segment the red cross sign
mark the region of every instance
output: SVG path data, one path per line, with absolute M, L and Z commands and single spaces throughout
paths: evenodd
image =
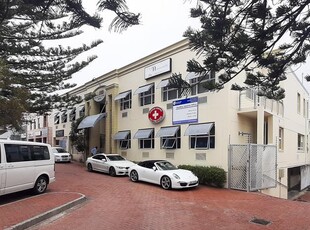
M 153 123 L 157 123 L 161 122 L 164 118 L 164 111 L 159 107 L 153 107 L 148 113 L 148 117 L 151 122 Z

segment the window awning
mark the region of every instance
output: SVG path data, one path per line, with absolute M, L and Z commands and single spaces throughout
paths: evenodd
M 149 138 L 151 134 L 153 131 L 153 129 L 140 129 L 135 133 L 134 138 L 135 139 Z
M 184 135 L 186 136 L 197 135 L 205 135 L 209 134 L 210 130 L 211 130 L 214 124 L 215 123 L 204 123 L 206 124 L 201 124 L 189 125 L 187 129 L 186 130 Z
M 131 91 L 126 91 L 128 92 L 124 92 L 117 95 L 114 100 L 116 101 L 122 99 L 126 98 L 130 92 Z
M 79 107 L 78 105 L 78 110 L 81 111 L 85 111 L 85 105 L 80 105 Z
M 179 126 L 174 126 L 172 127 L 165 127 L 159 128 L 161 129 L 157 132 L 156 137 L 171 137 L 175 136 L 176 132 L 179 130 Z
M 102 114 L 98 114 L 85 117 L 80 123 L 78 127 L 78 129 L 91 128 L 95 126 L 95 124 L 103 118 L 106 117 L 106 113 L 100 113 Z
M 189 72 L 186 77 L 185 80 L 189 80 L 188 81 L 199 77 L 199 74 L 193 72 Z
M 120 131 L 114 135 L 113 139 L 116 140 L 123 140 L 127 139 L 127 135 L 128 136 L 130 131 Z
M 153 85 L 154 84 L 147 84 L 149 85 L 142 86 L 137 89 L 134 93 L 134 95 L 143 93 L 149 91 L 150 89 Z
M 161 88 L 165 87 L 169 85 L 169 79 L 164 79 L 166 80 L 163 80 L 158 84 L 156 88 Z
M 70 112 L 69 114 L 72 115 L 70 114 L 75 114 L 76 112 L 76 107 L 73 107 Z

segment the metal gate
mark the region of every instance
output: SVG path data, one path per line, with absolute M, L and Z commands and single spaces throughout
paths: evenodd
M 229 155 L 228 178 L 228 187 L 232 189 L 244 190 L 249 191 L 254 191 L 267 188 L 276 187 L 276 177 L 277 169 L 276 171 L 277 163 L 276 146 L 272 145 L 267 145 L 248 144 L 244 145 L 229 145 Z

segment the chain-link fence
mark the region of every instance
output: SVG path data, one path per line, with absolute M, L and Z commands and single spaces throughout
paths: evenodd
M 274 187 L 276 186 L 276 166 L 277 168 L 276 159 L 276 146 L 270 145 L 245 144 L 247 145 L 229 145 L 229 177 L 228 184 L 229 188 L 241 190 L 252 191 Z

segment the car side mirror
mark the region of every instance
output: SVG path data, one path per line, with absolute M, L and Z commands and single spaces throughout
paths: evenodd
M 152 167 L 154 171 L 157 171 L 157 168 L 154 166 Z
M 106 162 L 106 159 L 102 159 L 103 162 Z

